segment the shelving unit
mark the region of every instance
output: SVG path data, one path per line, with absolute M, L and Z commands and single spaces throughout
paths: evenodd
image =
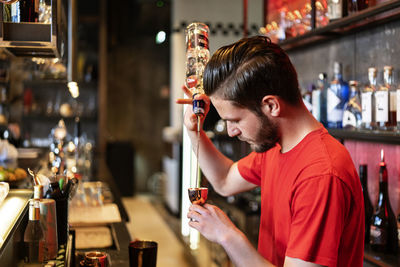
M 400 19 L 400 0 L 391 0 L 331 22 L 324 27 L 314 28 L 302 35 L 286 39 L 278 44 L 290 55 L 292 51 L 297 63 L 302 63 L 306 62 L 312 65 L 322 66 L 322 64 L 315 64 L 315 59 L 311 59 L 307 61 L 298 60 L 301 56 L 308 57 L 312 52 L 312 48 L 318 48 L 318 55 L 322 55 L 321 51 L 332 52 L 332 54 L 338 53 L 337 48 L 342 48 L 341 44 L 335 44 L 348 40 L 342 36 L 356 36 L 359 32 L 363 32 L 363 36 L 368 35 L 370 28 L 384 28 L 383 26 L 389 25 L 387 29 L 398 30 L 398 24 L 393 22 L 398 22 Z M 346 140 L 355 142 L 349 142 L 350 146 L 356 143 L 362 153 L 367 153 L 377 147 L 385 145 L 392 148 L 396 145 L 400 145 L 400 132 L 392 131 L 375 131 L 340 129 L 328 129 L 330 134 L 341 141 L 346 145 Z M 367 244 L 364 251 L 364 259 L 366 266 L 377 266 L 388 267 L 400 266 L 400 255 L 391 255 L 372 251 Z M 371 173 L 371 178 L 375 178 L 371 182 L 375 184 L 377 182 L 375 173 Z M 370 155 L 361 155 L 360 157 L 368 161 Z M 350 62 L 358 60 L 362 61 L 358 58 L 351 58 Z M 316 0 L 308 0 L 312 5 Z M 354 42 L 354 46 L 361 44 Z M 376 42 L 371 42 L 372 45 L 376 45 Z M 370 167 L 375 166 L 373 161 Z M 389 40 L 396 42 L 395 38 Z M 360 65 L 365 68 L 365 63 Z M 377 189 L 373 187 L 375 194 Z M 328 54 L 327 58 L 332 61 Z M 393 161 L 398 162 L 396 157 Z M 361 159 L 357 159 L 357 164 Z M 368 50 L 368 47 L 363 48 Z
M 361 30 L 371 26 L 375 26 L 400 18 L 400 0 L 392 0 L 366 9 L 329 23 L 329 24 L 323 27 L 313 29 L 305 34 L 287 39 L 279 43 L 284 50 L 288 51 L 316 44 L 323 41 L 329 40 Z
M 6 22 L 3 21 L 3 4 L 1 4 L 0 13 L 0 47 L 3 48 L 12 55 L 17 56 L 40 57 L 53 57 L 65 59 L 66 58 L 67 44 L 67 12 L 65 4 L 68 1 L 52 0 L 52 24 L 24 22 L 20 23 Z
M 342 140 L 354 140 L 370 142 L 390 144 L 400 144 L 400 133 L 392 131 L 377 131 L 359 130 L 337 129 L 328 129 L 329 133 L 336 138 Z

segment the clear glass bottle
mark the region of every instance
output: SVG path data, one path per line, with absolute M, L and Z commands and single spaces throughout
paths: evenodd
M 327 93 L 327 124 L 328 128 L 342 128 L 343 111 L 345 103 L 349 100 L 349 87 L 347 83 L 343 81 L 342 74 L 342 67 L 341 63 L 335 61 L 334 66 L 334 77 L 330 84 L 329 89 Z
M 193 96 L 204 93 L 203 86 L 203 75 L 205 67 L 208 61 L 210 56 L 209 49 L 209 29 L 207 25 L 199 22 L 196 22 L 189 25 L 186 30 L 186 78 L 185 83 L 187 88 L 192 92 Z M 203 101 L 199 101 L 193 100 L 193 110 L 195 114 L 204 114 L 204 105 Z
M 347 0 L 328 0 L 327 6 L 328 10 L 328 15 L 329 21 L 333 21 L 341 18 L 347 16 Z
M 368 69 L 368 73 L 369 85 L 365 86 L 361 94 L 362 114 L 362 123 L 361 128 L 367 130 L 371 130 L 375 129 L 376 126 L 375 121 L 375 98 L 374 94 L 376 90 L 377 80 L 377 69 L 373 67 L 372 67 Z
M 33 199 L 29 201 L 29 220 L 24 233 L 24 243 L 26 244 L 27 254 L 27 262 L 32 263 L 38 263 L 42 262 L 40 254 L 40 244 L 44 239 L 44 234 L 41 222 L 40 221 L 40 209 L 39 200 Z
M 361 103 L 360 94 L 357 81 L 351 81 L 349 82 L 350 88 L 350 97 L 349 101 L 345 104 L 343 115 L 343 128 L 357 129 L 361 128 L 362 118 L 362 114 Z
M 397 225 L 396 218 L 390 204 L 389 196 L 388 191 L 388 174 L 384 158 L 384 152 L 382 148 L 381 153 L 381 159 L 379 173 L 379 189 L 378 202 L 374 213 L 371 219 L 370 240 L 371 248 L 376 251 L 388 253 L 392 254 L 396 254 L 398 250 Z
M 390 128 L 389 120 L 390 106 L 390 100 L 389 96 L 392 77 L 392 68 L 388 66 L 385 66 L 383 75 L 384 77 L 384 81 L 383 85 L 379 86 L 378 90 L 375 93 L 375 115 L 377 127 L 378 130 L 389 130 Z

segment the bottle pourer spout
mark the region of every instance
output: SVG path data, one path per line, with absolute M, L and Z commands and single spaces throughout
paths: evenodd
M 384 162 L 384 151 L 385 150 L 381 149 L 381 162 Z

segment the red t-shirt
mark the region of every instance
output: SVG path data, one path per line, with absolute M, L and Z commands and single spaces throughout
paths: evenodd
M 248 181 L 261 187 L 261 213 L 258 250 L 262 256 L 277 266 L 283 266 L 285 256 L 296 258 L 322 265 L 343 267 L 347 266 L 356 267 L 363 265 L 364 242 L 364 210 L 362 190 L 358 176 L 349 153 L 337 140 L 330 136 L 325 128 L 321 128 L 308 134 L 301 142 L 288 152 L 281 154 L 279 144 L 265 153 L 257 153 L 253 152 L 238 162 L 238 168 L 241 175 Z

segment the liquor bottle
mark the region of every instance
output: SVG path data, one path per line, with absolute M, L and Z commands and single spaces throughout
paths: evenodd
M 362 114 L 362 124 L 361 129 L 371 130 L 375 129 L 376 126 L 375 121 L 375 96 L 374 96 L 376 89 L 377 79 L 376 81 L 377 73 L 377 69 L 373 67 L 372 67 L 368 69 L 368 75 L 369 83 L 364 89 L 361 94 Z
M 373 208 L 372 203 L 369 196 L 368 189 L 368 178 L 367 180 L 368 175 L 367 170 L 367 164 L 363 164 L 359 166 L 359 174 L 363 192 L 364 203 L 365 215 L 365 243 L 369 243 L 370 239 L 370 223 L 373 213 Z
M 326 128 L 327 126 L 327 93 L 329 86 L 326 73 L 319 73 L 318 78 L 316 85 L 317 89 L 320 90 L 320 116 L 320 121 Z
M 32 263 L 38 263 L 42 262 L 40 258 L 40 242 L 44 240 L 44 234 L 41 222 L 40 221 L 40 210 L 39 201 L 35 199 L 31 199 L 29 203 L 29 220 L 26 228 L 24 234 L 24 243 L 26 244 L 27 252 L 27 262 Z
M 390 103 L 389 92 L 392 81 L 392 67 L 388 66 L 384 66 L 384 84 L 379 87 L 375 94 L 375 112 L 377 128 L 380 130 L 386 130 L 390 129 L 389 122 Z
M 207 25 L 199 22 L 196 22 L 189 25 L 186 30 L 186 78 L 185 82 L 186 86 L 192 93 L 193 97 L 197 94 L 203 94 L 203 75 L 205 67 L 208 61 L 210 56 L 209 49 L 209 29 Z M 204 101 L 193 100 L 193 112 L 197 115 L 204 114 Z
M 317 86 L 312 90 L 311 95 L 311 102 L 312 106 L 311 110 L 313 115 L 315 118 L 316 119 L 321 122 L 321 99 L 322 91 L 320 87 Z
M 349 0 L 348 5 L 348 13 L 351 14 L 355 13 L 364 9 L 368 8 L 369 4 L 369 1 L 367 0 Z
M 347 16 L 347 0 L 328 0 L 328 15 L 329 21 L 333 21 L 341 18 Z
M 311 84 L 304 92 L 302 95 L 303 101 L 304 104 L 309 112 L 312 112 L 313 105 L 312 104 L 312 93 L 314 90 L 314 85 Z
M 361 127 L 362 119 L 362 115 L 361 102 L 360 95 L 358 87 L 358 82 L 356 81 L 351 81 L 349 82 L 350 88 L 350 97 L 349 101 L 345 104 L 343 115 L 343 128 L 359 129 Z
M 396 117 L 397 125 L 396 130 L 399 131 L 400 131 L 400 88 L 399 86 L 398 89 L 396 91 Z M 398 106 L 399 108 L 397 108 Z
M 376 251 L 395 254 L 398 249 L 397 226 L 396 219 L 390 204 L 389 196 L 388 191 L 388 174 L 385 161 L 384 160 L 384 152 L 382 148 L 381 153 L 381 159 L 379 173 L 379 189 L 378 202 L 374 213 L 371 219 L 370 240 L 371 248 Z
M 38 20 L 39 4 L 39 0 L 19 0 L 19 1 L 12 4 L 11 7 L 11 21 L 16 23 L 23 22 L 37 22 Z
M 342 65 L 336 61 L 334 64 L 334 77 L 330 84 L 329 89 L 327 93 L 327 124 L 328 128 L 342 128 L 343 110 L 345 104 L 349 98 L 349 87 L 347 83 L 343 81 L 342 76 Z
M 388 130 L 395 130 L 397 125 L 397 96 L 397 92 L 396 88 L 394 84 L 393 75 L 393 67 L 391 66 L 385 66 L 384 69 L 384 86 L 388 89 L 389 93 L 389 121 L 387 126 Z

